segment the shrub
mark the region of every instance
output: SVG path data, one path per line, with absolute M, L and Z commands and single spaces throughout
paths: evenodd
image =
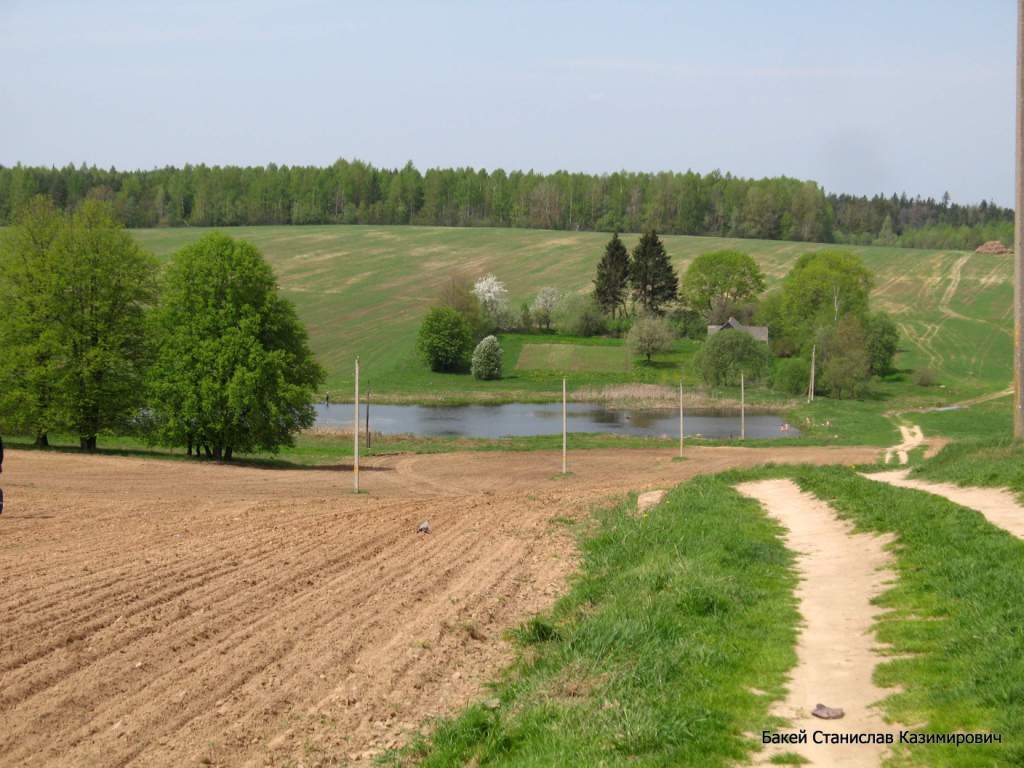
M 463 274 L 453 274 L 443 286 L 438 299 L 437 306 L 451 308 L 458 312 L 467 322 L 474 338 L 479 338 L 489 332 L 489 320 L 485 318 L 483 309 L 474 291 L 474 285 L 472 280 Z
M 480 304 L 484 315 L 491 329 L 501 330 L 510 328 L 514 321 L 508 304 L 507 289 L 504 283 L 496 278 L 493 274 L 489 274 L 474 282 L 473 292 Z
M 586 337 L 601 334 L 606 330 L 606 324 L 604 316 L 596 303 L 591 296 L 572 294 L 563 298 L 558 307 L 555 314 L 555 326 L 558 332 L 565 335 Z
M 519 327 L 523 332 L 530 333 L 534 327 L 534 319 L 530 310 L 530 305 L 526 302 L 522 302 L 520 310 Z
M 931 387 L 937 385 L 937 374 L 930 368 L 925 367 L 914 371 L 912 375 L 912 380 L 915 385 L 923 387 Z
M 877 312 L 868 316 L 865 321 L 866 343 L 871 374 L 882 376 L 893 371 L 893 363 L 899 341 L 899 331 L 896 324 L 889 315 L 883 312 Z
M 771 367 L 771 355 L 766 344 L 758 341 L 745 332 L 727 329 L 709 337 L 697 360 L 702 377 L 707 384 L 713 386 L 728 385 L 732 386 L 740 384 L 740 373 L 750 382 L 759 381 Z
M 670 324 L 663 318 L 651 315 L 642 315 L 635 320 L 627 336 L 627 344 L 633 356 L 644 356 L 647 362 L 651 361 L 652 355 L 670 350 L 673 342 L 673 333 Z
M 776 391 L 793 395 L 798 395 L 806 393 L 809 385 L 810 367 L 809 361 L 799 358 L 787 358 L 776 361 L 773 374 L 773 387 Z
M 683 307 L 677 307 L 670 312 L 667 317 L 677 337 L 698 340 L 704 340 L 707 336 L 707 323 L 704 317 L 695 310 Z
M 618 317 L 608 318 L 606 322 L 606 327 L 607 333 L 617 338 L 621 338 L 627 335 L 633 324 L 633 318 L 628 315 L 623 315 Z
M 542 287 L 533 301 L 532 310 L 534 323 L 545 330 L 550 330 L 554 314 L 560 302 L 560 294 L 558 290 L 552 287 Z
M 472 330 L 466 319 L 457 311 L 449 307 L 436 307 L 431 309 L 420 328 L 417 345 L 420 352 L 431 369 L 438 372 L 464 370 L 468 362 L 473 342 Z
M 498 340 L 495 336 L 491 335 L 484 338 L 476 347 L 472 355 L 471 371 L 474 377 L 481 380 L 491 380 L 500 379 L 502 375 L 502 350 Z

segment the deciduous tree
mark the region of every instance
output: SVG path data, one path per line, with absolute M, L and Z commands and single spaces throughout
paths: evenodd
M 292 444 L 295 432 L 312 425 L 315 415 L 311 403 L 324 374 L 309 348 L 307 334 L 290 303 L 279 296 L 272 269 L 254 245 L 213 232 L 175 254 L 169 266 L 155 323 L 160 350 L 148 381 L 157 439 L 164 444 L 201 447 L 213 458 L 230 460 L 235 451 L 276 451 L 280 446 Z
M 716 305 L 733 306 L 754 300 L 765 288 L 764 276 L 757 264 L 749 255 L 736 250 L 721 250 L 700 255 L 693 260 L 684 274 L 680 291 L 682 300 L 690 307 L 702 313 L 708 319 Z

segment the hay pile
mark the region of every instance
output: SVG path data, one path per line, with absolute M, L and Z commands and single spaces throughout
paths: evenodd
M 976 248 L 976 253 L 985 254 L 1004 254 L 1012 252 L 1003 243 L 997 240 L 993 240 L 985 243 Z

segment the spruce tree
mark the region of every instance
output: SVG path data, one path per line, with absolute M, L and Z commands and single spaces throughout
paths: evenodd
M 614 317 L 619 309 L 624 306 L 629 276 L 629 256 L 627 250 L 616 232 L 606 246 L 604 254 L 598 265 L 595 283 L 595 299 L 604 312 Z
M 629 271 L 629 276 L 634 301 L 648 312 L 660 314 L 664 305 L 677 299 L 678 277 L 656 232 L 652 230 L 642 236 L 632 255 Z

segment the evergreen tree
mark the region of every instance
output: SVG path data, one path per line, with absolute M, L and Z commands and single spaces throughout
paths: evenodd
M 632 255 L 629 274 L 634 302 L 648 312 L 660 314 L 664 305 L 677 299 L 678 277 L 656 232 L 652 230 L 642 236 Z
M 624 310 L 629 278 L 629 253 L 616 232 L 607 244 L 604 254 L 597 267 L 594 295 L 597 302 L 604 312 L 614 317 L 620 310 Z

